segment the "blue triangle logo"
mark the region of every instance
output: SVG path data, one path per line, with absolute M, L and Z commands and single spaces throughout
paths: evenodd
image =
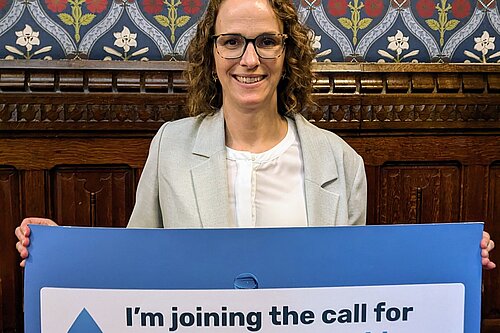
M 94 320 L 85 308 L 80 312 L 80 313 L 68 331 L 68 333 L 102 333 L 102 331 Z

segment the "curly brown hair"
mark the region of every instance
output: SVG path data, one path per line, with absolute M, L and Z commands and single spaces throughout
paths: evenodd
M 268 0 L 277 18 L 282 22 L 284 29 L 283 33 L 288 35 L 285 48 L 285 74 L 278 85 L 278 109 L 280 114 L 285 115 L 302 111 L 307 105 L 312 104 L 312 91 L 313 77 L 311 65 L 314 55 L 308 34 L 309 29 L 300 23 L 295 7 L 290 0 Z M 202 114 L 206 115 L 215 113 L 222 105 L 222 88 L 219 82 L 213 79 L 213 74 L 215 67 L 215 61 L 213 51 L 213 41 L 212 37 L 215 33 L 215 24 L 218 11 L 224 0 L 210 0 L 206 12 L 198 24 L 196 33 L 189 45 L 187 52 L 187 59 L 189 63 L 185 76 L 188 84 L 188 93 L 187 102 L 189 114 L 193 116 Z

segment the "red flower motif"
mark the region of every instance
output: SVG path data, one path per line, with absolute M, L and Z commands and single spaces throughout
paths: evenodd
M 3 9 L 7 4 L 7 0 L 0 0 L 0 9 Z
M 419 15 L 423 18 L 429 18 L 433 16 L 436 4 L 435 4 L 433 0 L 420 0 L 416 5 L 416 9 Z
M 45 2 L 50 10 L 57 13 L 63 12 L 66 8 L 67 4 L 67 0 L 45 0 Z
M 347 0 L 329 0 L 328 3 L 327 8 L 329 13 L 333 16 L 342 16 L 346 14 L 347 10 Z
M 161 0 L 143 0 L 143 4 L 145 12 L 149 14 L 157 14 L 161 12 L 163 4 L 163 1 Z
M 452 4 L 452 14 L 453 14 L 455 18 L 462 19 L 468 16 L 471 10 L 471 5 L 469 0 L 455 0 Z
M 107 7 L 107 1 L 105 0 L 86 0 L 87 9 L 91 12 L 94 13 L 102 13 Z
M 384 4 L 382 0 L 366 0 L 364 6 L 365 4 L 365 10 L 367 15 L 371 17 L 376 17 L 381 15 L 384 9 Z
M 202 0 L 185 0 L 182 5 L 185 13 L 191 15 L 197 14 L 201 9 L 202 4 L 201 1 Z

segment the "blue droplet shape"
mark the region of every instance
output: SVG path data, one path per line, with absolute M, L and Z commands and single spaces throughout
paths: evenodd
M 235 289 L 258 289 L 259 287 L 259 283 L 257 278 L 254 274 L 250 273 L 242 273 L 237 276 L 234 281 L 234 285 Z
M 68 331 L 68 333 L 103 333 L 102 331 L 92 317 L 85 308 L 80 312 L 80 313 Z

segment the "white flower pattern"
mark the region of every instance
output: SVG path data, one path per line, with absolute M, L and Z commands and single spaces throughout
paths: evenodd
M 130 51 L 130 47 L 137 47 L 137 40 L 136 42 L 137 34 L 135 33 L 131 33 L 128 27 L 124 26 L 121 32 L 116 32 L 112 35 L 114 35 L 116 39 L 114 43 L 114 45 L 124 49 L 124 52 L 128 52 Z
M 369 29 L 360 35 L 358 45 L 353 45 L 349 34 L 342 36 L 342 26 L 333 12 L 349 16 L 349 9 L 343 4 L 351 1 L 319 0 L 302 0 L 296 2 L 301 21 L 315 31 L 311 44 L 315 49 L 317 62 L 329 58 L 333 61 L 348 61 L 353 58 L 369 62 L 377 61 L 381 58 L 389 63 L 413 50 L 420 49 L 419 55 L 403 61 L 410 61 L 418 57 L 419 61 L 432 62 L 436 58 L 442 58 L 446 62 L 486 62 L 496 62 L 500 57 L 492 57 L 500 48 L 496 48 L 499 31 L 488 18 L 497 17 L 498 1 L 487 0 L 477 1 L 478 6 L 459 8 L 465 1 L 447 0 L 453 7 L 448 14 L 454 11 L 460 15 L 467 15 L 457 20 L 450 20 L 460 25 L 453 30 L 461 31 L 455 35 L 447 34 L 445 40 L 446 47 L 440 47 L 436 36 L 430 39 L 430 35 L 437 34 L 426 22 L 425 18 L 415 6 L 416 2 L 436 3 L 441 1 L 402 0 L 386 1 L 370 1 L 384 4 L 384 11 L 375 18 Z M 76 40 L 72 43 L 68 42 L 68 34 L 63 32 L 68 27 L 56 17 L 65 14 L 62 4 L 68 0 L 50 0 L 44 1 L 32 0 L 12 1 L 0 0 L 0 12 L 21 15 L 23 11 L 10 12 L 10 5 L 20 4 L 11 8 L 19 8 L 29 3 L 37 3 L 44 9 L 33 17 L 35 11 L 4 24 L 0 38 L 0 57 L 19 58 L 26 57 L 44 46 L 52 45 L 54 59 L 69 58 L 78 53 L 84 58 L 99 59 L 109 56 L 116 60 L 122 60 L 103 50 L 104 46 L 113 48 L 121 54 L 127 53 L 127 56 L 142 47 L 149 46 L 150 50 L 145 54 L 130 59 L 138 59 L 146 55 L 157 60 L 166 59 L 175 49 L 176 59 L 184 59 L 191 35 L 184 32 L 193 31 L 196 15 L 187 15 L 192 18 L 182 29 L 177 31 L 175 38 L 180 43 L 169 43 L 168 29 L 141 29 L 138 22 L 145 19 L 148 27 L 157 25 L 153 11 L 161 3 L 172 2 L 165 0 L 151 1 L 125 0 L 107 1 L 106 10 L 101 13 L 90 13 L 85 6 L 90 5 L 96 9 L 98 3 L 103 4 L 103 0 L 87 1 L 82 8 L 89 15 L 98 14 L 92 23 L 81 27 L 82 38 L 86 36 L 85 43 L 80 45 Z M 118 15 L 118 8 L 130 8 L 139 9 L 148 15 L 137 21 L 126 15 Z M 40 24 L 50 11 L 53 19 L 51 24 L 46 26 Z M 175 0 L 176 4 L 182 2 L 180 7 L 193 8 L 187 3 L 201 3 L 197 1 L 181 1 Z M 394 59 L 379 55 L 378 50 L 383 50 L 392 55 Z M 17 48 L 23 55 L 5 49 L 7 45 Z M 92 29 L 99 22 L 108 28 Z M 368 18 L 366 8 L 360 11 L 363 17 Z M 47 52 L 31 58 L 42 58 L 51 52 Z M 64 10 L 71 16 L 68 5 Z M 481 10 L 489 14 L 479 16 Z M 203 6 L 195 8 L 200 11 L 204 11 Z M 431 10 L 436 13 L 435 8 L 427 8 Z M 83 3 L 85 0 L 72 1 Z M 426 38 L 417 38 L 418 34 Z
M 26 53 L 20 50 L 16 47 L 9 45 L 5 45 L 5 49 L 12 53 L 6 56 L 5 59 L 10 60 L 15 59 L 14 54 L 22 57 L 26 59 L 30 59 L 34 56 L 42 53 L 49 52 L 52 48 L 52 46 L 46 46 L 39 49 L 31 53 L 33 46 L 38 46 L 41 42 L 39 36 L 39 32 L 34 30 L 30 25 L 26 24 L 24 29 L 20 31 L 15 31 L 15 35 L 17 36 L 16 45 L 26 48 Z M 44 59 L 49 60 L 53 58 L 47 55 Z
M 481 37 L 475 37 L 474 40 L 476 44 L 475 43 L 474 49 L 481 52 L 484 56 L 485 55 L 487 54 L 489 50 L 494 50 L 495 46 L 494 41 L 495 43 L 495 37 L 490 37 L 489 33 L 487 31 L 483 31 L 483 33 Z
M 132 47 L 137 47 L 137 43 L 136 39 L 137 37 L 137 33 L 132 33 L 128 27 L 124 26 L 121 32 L 113 32 L 115 39 L 114 45 L 118 47 L 123 49 L 124 54 L 110 47 L 106 46 L 103 47 L 104 51 L 119 58 L 123 60 L 130 60 L 130 58 L 147 53 L 149 50 L 148 46 L 138 50 L 129 55 L 128 53 Z M 107 56 L 102 60 L 112 60 L 111 56 Z M 148 58 L 144 57 L 139 60 L 145 61 L 149 60 Z
M 378 54 L 393 61 L 398 63 L 405 59 L 419 54 L 419 50 L 414 50 L 407 53 L 403 55 L 403 51 L 410 49 L 409 38 L 405 36 L 399 29 L 394 36 L 388 36 L 387 39 L 389 43 L 387 47 L 389 51 L 393 51 L 397 54 L 395 56 L 384 50 L 378 50 Z M 381 59 L 377 62 L 385 62 L 385 59 Z M 412 62 L 417 62 L 417 60 L 413 60 Z
M 474 50 L 480 52 L 480 56 L 466 49 L 464 52 L 465 55 L 482 63 L 487 63 L 491 59 L 500 57 L 500 51 L 488 56 L 487 55 L 491 49 L 491 51 L 495 49 L 495 37 L 491 37 L 487 31 L 483 31 L 482 35 L 479 37 L 475 37 L 474 40 L 475 43 Z M 471 61 L 466 60 L 467 63 Z
M 393 51 L 396 51 L 397 55 L 401 55 L 401 54 L 403 50 L 407 50 L 409 49 L 409 45 L 408 40 L 409 42 L 409 37 L 405 37 L 401 31 L 397 29 L 397 32 L 395 36 L 389 36 L 388 39 L 389 43 L 388 48 L 389 49 Z
M 316 36 L 313 30 L 309 30 L 308 32 L 308 36 L 310 40 L 310 44 L 313 49 L 315 50 L 319 50 L 321 47 L 321 36 Z
M 26 24 L 24 30 L 20 31 L 16 31 L 15 33 L 17 37 L 16 44 L 22 46 L 22 47 L 26 47 L 27 51 L 31 51 L 34 45 L 40 45 L 39 32 L 37 32 L 33 31 L 31 26 Z
M 320 35 L 315 35 L 314 31 L 313 30 L 309 30 L 308 35 L 310 42 L 311 48 L 316 52 L 320 50 L 321 48 L 321 40 L 322 36 Z M 331 53 L 331 49 L 328 49 L 318 53 L 315 55 L 315 59 L 313 59 L 313 62 L 317 62 L 317 58 L 323 57 L 328 55 Z M 325 59 L 324 62 L 330 62 L 330 59 Z

